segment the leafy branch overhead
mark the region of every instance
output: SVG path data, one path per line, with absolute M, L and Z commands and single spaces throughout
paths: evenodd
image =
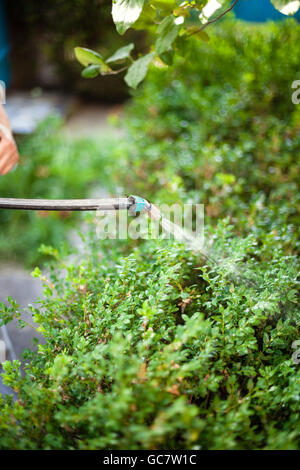
M 119 49 L 110 57 L 104 58 L 99 53 L 89 49 L 80 47 L 75 47 L 75 54 L 78 61 L 85 67 L 82 72 L 82 76 L 86 78 L 93 78 L 99 75 L 116 74 L 126 70 L 125 81 L 131 88 L 136 88 L 146 76 L 150 63 L 156 61 L 168 65 L 172 64 L 174 54 L 184 54 L 186 44 L 192 35 L 197 35 L 202 41 L 210 40 L 204 29 L 227 14 L 236 5 L 239 0 L 141 0 L 113 0 L 112 7 L 112 16 L 118 33 L 122 35 L 130 28 L 146 30 L 153 38 L 149 53 L 134 60 L 131 55 L 135 45 L 131 43 Z M 300 9 L 300 0 L 270 0 L 275 8 L 285 15 L 293 15 Z

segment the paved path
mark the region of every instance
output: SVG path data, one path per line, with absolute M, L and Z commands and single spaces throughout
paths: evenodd
M 17 301 L 21 308 L 27 307 L 29 303 L 34 304 L 42 295 L 42 282 L 38 279 L 32 278 L 26 270 L 18 266 L 12 265 L 0 265 L 0 302 L 3 302 L 7 303 L 6 299 L 10 296 Z M 7 359 L 11 360 L 15 357 L 20 357 L 24 349 L 33 346 L 32 339 L 39 336 L 34 329 L 28 326 L 21 329 L 17 327 L 17 321 L 14 320 L 6 326 L 6 330 L 0 332 L 1 339 L 8 343 L 7 338 L 7 334 L 12 346 L 12 351 L 7 350 Z M 22 312 L 22 318 L 32 324 L 32 319 L 30 314 Z M 0 379 L 0 392 L 3 393 L 8 391 Z
M 119 128 L 112 125 L 111 120 L 114 121 L 121 117 L 123 108 L 123 105 L 110 105 L 88 104 L 82 104 L 84 103 L 78 105 L 77 109 L 68 118 L 62 132 L 69 137 L 87 137 L 100 138 L 115 137 L 119 138 L 123 133 Z

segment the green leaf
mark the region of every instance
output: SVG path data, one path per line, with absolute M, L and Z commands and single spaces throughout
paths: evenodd
M 89 66 L 82 70 L 81 75 L 85 78 L 94 78 L 100 74 L 101 72 L 100 66 L 98 65 L 89 65 Z
M 41 272 L 39 268 L 38 267 L 34 267 L 36 268 L 31 272 L 31 276 L 35 278 L 39 278 L 41 276 Z
M 125 77 L 125 80 L 129 87 L 136 88 L 138 85 L 145 77 L 150 63 L 155 54 L 156 53 L 152 52 L 142 57 L 134 62 L 129 68 Z
M 138 19 L 141 13 L 143 8 L 144 0 L 114 0 L 112 7 L 112 16 L 117 30 L 121 35 L 125 33 L 128 28 Z
M 77 47 L 73 50 L 75 50 L 75 54 L 77 59 L 82 65 L 86 67 L 91 64 L 100 65 L 105 63 L 101 55 L 95 51 L 86 48 L 78 47 Z
M 224 0 L 206 0 L 205 4 L 201 10 L 200 16 L 199 17 L 202 22 L 206 22 L 209 18 L 213 16 L 216 11 L 220 9 L 223 3 L 225 3 Z
M 170 47 L 176 38 L 182 25 L 177 25 L 175 22 L 175 17 L 172 15 L 170 15 L 164 19 L 157 29 L 158 37 L 155 44 L 155 48 L 159 54 L 166 52 Z
M 217 181 L 221 184 L 227 185 L 231 185 L 235 183 L 236 179 L 234 175 L 233 174 L 225 173 L 217 173 L 216 176 Z
M 53 363 L 52 367 L 49 368 L 45 371 L 47 375 L 49 375 L 53 378 L 59 381 L 68 375 L 69 371 L 68 365 L 72 362 L 72 356 L 69 356 L 65 354 L 61 354 L 60 356 L 56 356 Z
M 111 68 L 106 64 L 102 56 L 97 52 L 86 48 L 76 47 L 75 52 L 76 57 L 79 62 L 86 67 L 91 65 L 95 65 L 99 67 L 99 73 L 103 73 L 110 72 Z M 95 72 L 96 68 L 92 73 L 92 69 L 89 68 L 89 70 L 85 72 L 83 70 L 82 75 L 87 78 L 92 78 L 96 76 Z M 93 73 L 95 75 L 89 75 Z
M 131 52 L 134 48 L 134 44 L 132 43 L 131 43 L 126 46 L 122 47 L 116 51 L 113 55 L 106 60 L 107 63 L 114 62 L 118 61 L 123 60 L 129 57 Z
M 291 0 L 289 1 L 285 0 L 271 0 L 271 2 L 277 10 L 279 10 L 282 14 L 289 15 L 293 15 L 299 10 L 300 6 L 300 0 Z

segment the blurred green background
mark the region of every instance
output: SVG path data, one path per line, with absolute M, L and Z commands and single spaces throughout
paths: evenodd
M 123 75 L 102 77 L 101 82 L 85 80 L 80 75 L 81 67 L 74 58 L 74 48 L 78 45 L 98 50 L 108 55 L 129 42 L 136 41 L 136 52 L 143 52 L 147 46 L 144 32 L 129 31 L 122 37 L 116 32 L 111 15 L 111 0 L 46 0 L 42 4 L 35 0 L 21 0 L 17 2 L 6 2 L 6 9 L 9 33 L 11 66 L 12 70 L 11 79 L 11 85 L 16 88 L 29 89 L 38 86 L 49 89 L 58 89 L 79 94 L 88 98 L 117 103 L 128 97 L 128 90 L 123 80 Z

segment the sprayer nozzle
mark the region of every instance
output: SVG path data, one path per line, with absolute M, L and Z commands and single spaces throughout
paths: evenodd
M 128 198 L 132 204 L 129 209 L 129 211 L 130 215 L 134 215 L 133 216 L 137 214 L 137 212 L 141 213 L 142 212 L 149 212 L 151 209 L 151 205 L 148 201 L 141 197 L 133 195 L 132 195 Z

